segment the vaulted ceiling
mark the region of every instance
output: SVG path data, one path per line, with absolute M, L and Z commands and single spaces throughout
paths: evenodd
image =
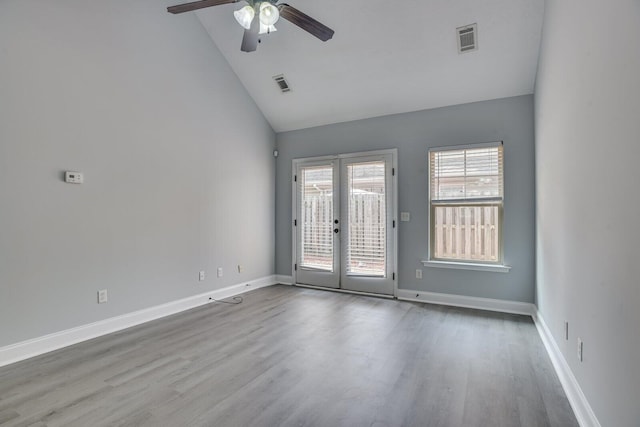
M 234 20 L 233 12 L 245 4 L 239 3 L 213 7 L 196 12 L 201 22 L 276 132 L 404 112 L 533 93 L 538 56 L 544 0 L 407 0 L 400 2 L 332 0 L 287 0 L 290 4 L 335 30 L 334 38 L 324 43 L 283 19 L 276 24 L 277 32 L 262 36 L 257 52 L 247 53 L 239 51 L 244 29 Z M 473 23 L 478 25 L 478 50 L 462 54 L 458 54 L 456 28 Z M 283 73 L 293 91 L 282 94 L 272 77 Z

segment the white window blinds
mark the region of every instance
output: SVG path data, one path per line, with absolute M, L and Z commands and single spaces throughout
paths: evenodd
M 300 263 L 302 267 L 329 271 L 333 271 L 333 241 L 334 237 L 333 228 L 333 166 L 329 165 L 302 167 L 300 173 L 301 184 L 299 197 L 301 201 L 300 225 L 302 232 L 300 236 L 301 240 L 299 243 L 301 252 Z
M 439 202 L 451 203 L 457 201 L 468 203 L 473 202 L 502 201 L 503 195 L 503 151 L 502 142 L 487 144 L 482 144 L 482 147 L 432 150 L 429 154 L 430 160 L 430 186 L 431 202 L 435 204 Z
M 380 160 L 375 162 L 357 163 L 347 165 L 347 176 L 349 236 L 349 243 L 347 247 L 347 273 L 383 277 L 385 273 L 386 259 L 386 197 L 385 162 Z

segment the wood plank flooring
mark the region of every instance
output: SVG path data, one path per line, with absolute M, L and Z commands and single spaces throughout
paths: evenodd
M 377 426 L 493 426 L 578 426 L 532 321 L 529 317 L 359 296 L 285 286 L 275 286 L 247 293 L 241 305 L 215 303 L 73 346 L 0 369 L 0 426 Z

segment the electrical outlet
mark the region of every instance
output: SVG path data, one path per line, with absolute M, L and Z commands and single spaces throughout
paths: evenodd
M 108 294 L 106 289 L 102 289 L 104 290 L 99 290 L 97 296 L 98 294 L 98 304 L 108 303 Z
M 422 269 L 416 269 L 416 278 L 418 279 L 422 279 L 423 275 L 423 273 Z
M 218 267 L 217 270 L 217 277 L 223 277 L 223 269 L 222 267 Z
M 578 337 L 577 340 L 577 353 L 578 359 L 581 363 L 583 360 L 583 343 L 582 339 Z
M 199 274 L 199 281 L 204 281 L 205 279 L 205 271 L 200 271 Z
M 564 322 L 565 336 L 565 340 L 569 340 L 569 326 L 568 321 L 566 321 Z

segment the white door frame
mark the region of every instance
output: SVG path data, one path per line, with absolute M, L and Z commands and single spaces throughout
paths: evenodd
M 397 257 L 398 247 L 398 185 L 397 148 L 371 151 L 349 153 L 301 158 L 294 158 L 292 161 L 292 174 L 291 178 L 292 188 L 292 202 L 291 211 L 292 215 L 291 228 L 291 238 L 292 248 L 291 269 L 294 286 L 297 282 L 297 272 L 295 266 L 297 262 L 297 235 L 294 223 L 297 219 L 297 182 L 294 178 L 297 172 L 298 164 L 307 162 L 333 160 L 338 160 L 356 157 L 361 157 L 390 154 L 392 159 L 392 181 L 390 185 L 392 189 L 392 205 L 389 210 L 389 214 L 394 224 L 391 234 L 391 238 L 393 241 L 392 260 L 393 272 L 393 297 L 397 297 L 398 291 Z M 343 292 L 368 294 L 365 292 L 359 292 L 340 289 L 326 288 L 332 290 L 337 290 Z M 381 294 L 373 294 L 371 295 L 384 296 Z

